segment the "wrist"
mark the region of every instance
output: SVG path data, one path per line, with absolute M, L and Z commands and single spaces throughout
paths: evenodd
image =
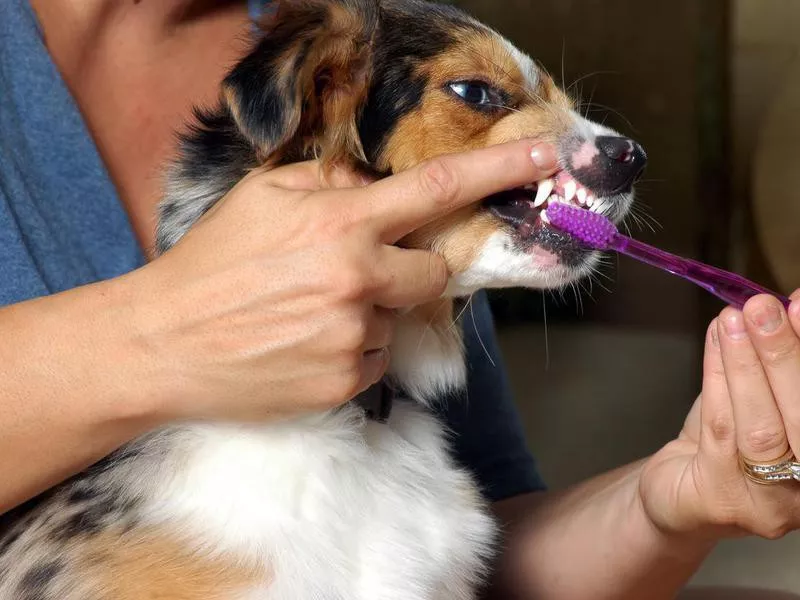
M 76 373 L 75 383 L 89 387 L 85 392 L 95 399 L 94 410 L 96 425 L 137 435 L 162 424 L 165 420 L 164 402 L 168 395 L 165 377 L 158 377 L 159 369 L 154 357 L 143 342 L 137 322 L 138 275 L 134 273 L 92 284 L 64 293 L 60 299 L 62 305 L 51 312 L 49 324 L 46 313 L 41 332 L 57 332 L 61 339 L 55 341 L 75 351 L 66 359 L 84 373 Z M 65 365 L 64 373 L 71 372 Z
M 181 418 L 187 386 L 180 382 L 180 369 L 169 367 L 178 360 L 166 349 L 162 339 L 164 331 L 170 331 L 170 311 L 175 307 L 164 308 L 169 303 L 152 273 L 151 264 L 107 283 L 109 329 L 119 335 L 112 343 L 112 353 L 111 358 L 122 376 L 118 379 L 115 394 L 120 400 L 116 417 L 146 424 L 151 429 Z
M 695 527 L 679 529 L 670 529 L 665 527 L 652 517 L 647 509 L 648 503 L 643 496 L 643 491 L 640 481 L 646 460 L 636 464 L 634 473 L 635 477 L 630 488 L 630 498 L 628 502 L 631 528 L 650 540 L 649 544 L 655 548 L 667 558 L 678 562 L 693 563 L 699 563 L 709 554 L 721 539 L 720 533 L 712 528 Z

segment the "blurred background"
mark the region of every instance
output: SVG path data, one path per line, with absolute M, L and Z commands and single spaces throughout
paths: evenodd
M 787 293 L 800 285 L 800 208 L 800 171 L 795 163 L 800 155 L 800 35 L 800 0 L 672 0 L 668 3 L 624 0 L 456 0 L 458 4 L 511 39 L 584 100 L 583 112 L 642 142 L 650 157 L 649 168 L 638 188 L 642 226 L 629 222 L 634 235 L 665 249 L 731 269 Z M 688 283 L 624 258 L 614 258 L 590 288 L 553 295 L 530 292 L 504 292 L 491 295 L 503 350 L 533 450 L 548 483 L 556 489 L 651 453 L 675 436 L 699 390 L 704 329 L 723 305 Z M 800 592 L 800 534 L 777 541 L 741 540 L 721 545 L 694 580 L 696 584 L 759 586 Z

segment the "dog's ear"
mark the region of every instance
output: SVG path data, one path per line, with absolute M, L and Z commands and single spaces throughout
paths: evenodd
M 260 24 L 262 38 L 254 50 L 236 66 L 223 83 L 224 101 L 241 132 L 258 150 L 262 161 L 271 164 L 317 156 L 327 164 L 342 161 L 358 162 L 365 160 L 357 128 L 357 119 L 365 102 L 372 70 L 372 40 L 378 26 L 377 0 L 282 0 L 275 13 Z

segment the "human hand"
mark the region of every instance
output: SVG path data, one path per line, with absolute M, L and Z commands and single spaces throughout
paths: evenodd
M 708 539 L 754 534 L 772 540 L 800 527 L 800 483 L 792 480 L 768 485 L 753 482 L 745 476 L 740 464 L 740 455 L 752 462 L 770 462 L 781 458 L 790 450 L 800 458 L 800 290 L 796 290 L 788 313 L 778 301 L 766 295 L 750 299 L 742 312 L 727 307 L 709 327 L 705 346 L 703 390 L 687 418 L 680 436 L 651 458 L 644 467 L 640 481 L 640 494 L 646 513 L 658 527 L 666 531 L 704 536 Z
M 555 155 L 548 146 L 536 146 L 537 163 L 548 160 L 551 167 L 540 168 L 532 159 L 533 142 L 522 141 L 439 159 L 371 184 L 347 170 L 334 170 L 328 179 L 321 178 L 319 163 L 311 162 L 252 172 L 221 200 L 170 250 L 140 271 L 135 278 L 135 327 L 148 352 L 147 379 L 162 382 L 163 411 L 171 418 L 249 419 L 258 420 L 326 409 L 344 403 L 380 379 L 387 367 L 395 310 L 440 298 L 449 277 L 444 262 L 431 252 L 398 248 L 395 243 L 414 229 L 494 193 L 547 177 L 555 170 Z

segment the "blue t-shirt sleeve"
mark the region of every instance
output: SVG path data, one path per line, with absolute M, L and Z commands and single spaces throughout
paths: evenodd
M 493 502 L 529 492 L 545 490 L 545 486 L 538 472 L 536 463 L 527 446 L 521 420 L 513 400 L 509 382 L 501 357 L 491 312 L 486 294 L 481 292 L 473 296 L 471 306 L 465 310 L 462 317 L 469 377 L 466 391 L 454 398 L 449 398 L 442 408 L 442 415 L 452 434 L 457 460 L 475 475 L 486 497 Z

